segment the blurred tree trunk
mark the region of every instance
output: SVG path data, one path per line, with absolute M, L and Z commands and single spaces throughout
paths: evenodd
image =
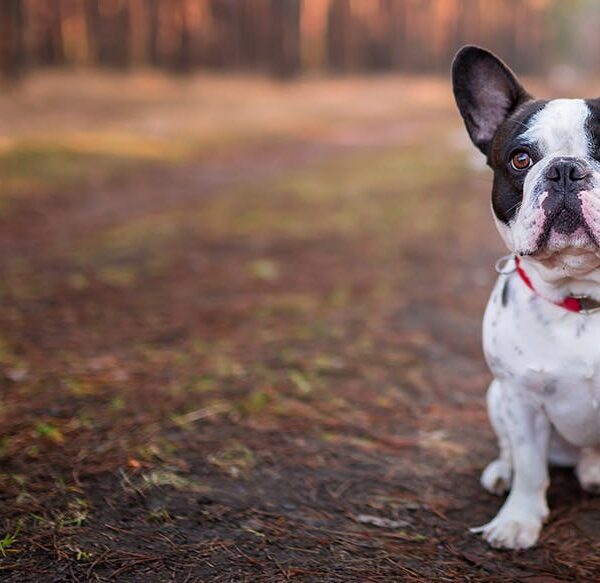
M 406 29 L 406 6 L 404 2 L 397 2 L 393 0 L 388 0 L 388 9 L 390 16 L 390 48 L 390 66 L 394 69 L 401 69 L 404 65 Z
M 102 2 L 88 2 L 88 30 L 92 39 L 91 44 L 94 48 L 96 62 L 101 65 L 110 66 L 120 68 L 126 67 L 129 63 L 130 52 L 129 39 L 130 26 L 128 4 L 122 0 L 106 0 Z
M 191 68 L 191 38 L 186 0 L 179 0 L 179 38 L 178 47 L 175 59 L 175 67 L 178 72 L 188 72 Z
M 21 74 L 23 69 L 24 59 L 24 53 L 23 32 L 24 18 L 22 0 L 0 0 L 0 75 L 7 79 L 17 79 Z
M 545 65 L 565 15 L 570 13 L 559 0 L 519 0 L 519 10 L 513 9 L 518 0 L 0 0 L 0 76 L 17 77 L 24 66 L 88 64 L 121 68 L 130 65 L 152 65 L 182 71 L 205 67 L 222 70 L 267 71 L 280 77 L 290 77 L 302 71 L 325 69 L 347 72 L 373 70 L 446 71 L 454 49 L 466 42 L 484 44 L 496 50 L 523 71 L 537 71 Z M 586 42 L 595 50 L 595 35 L 588 33 Z
M 243 60 L 241 52 L 240 18 L 245 0 L 211 0 L 210 4 L 211 18 L 215 25 L 215 33 L 214 37 L 215 43 L 211 46 L 210 53 L 210 57 L 213 67 L 220 69 L 228 69 L 239 68 Z
M 62 25 L 63 27 L 63 8 L 60 0 L 55 0 L 52 6 L 52 10 L 47 10 L 44 14 L 40 28 L 37 32 L 38 37 L 37 44 L 36 57 L 35 61 L 44 65 L 55 66 L 64 64 L 65 60 L 64 43 Z
M 348 70 L 348 52 L 349 38 L 351 34 L 351 8 L 349 0 L 333 0 L 328 15 L 327 38 L 327 49 L 328 64 L 330 68 L 336 71 Z
M 148 40 L 147 47 L 148 63 L 152 66 L 158 66 L 160 62 L 158 41 L 159 29 L 159 0 L 148 0 Z
M 271 0 L 271 15 L 273 31 L 272 39 L 273 71 L 278 77 L 289 77 L 298 73 L 300 68 L 300 19 L 301 11 L 300 0 Z

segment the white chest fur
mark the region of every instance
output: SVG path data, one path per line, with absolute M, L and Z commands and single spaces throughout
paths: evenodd
M 588 314 L 573 313 L 555 305 L 531 291 L 516 273 L 500 276 L 489 301 L 484 318 L 483 331 L 484 350 L 489 367 L 502 386 L 509 387 L 537 407 L 542 407 L 556 431 L 568 442 L 580 447 L 600 444 L 600 313 Z

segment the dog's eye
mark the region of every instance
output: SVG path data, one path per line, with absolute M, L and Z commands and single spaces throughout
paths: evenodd
M 532 160 L 528 153 L 523 151 L 518 151 L 512 155 L 510 162 L 513 169 L 520 171 L 524 170 L 528 168 L 532 165 Z

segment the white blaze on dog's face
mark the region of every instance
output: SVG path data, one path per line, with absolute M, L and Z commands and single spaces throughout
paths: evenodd
M 557 99 L 541 104 L 535 101 L 523 106 L 522 111 L 542 107 L 523 123 L 527 126 L 518 129 L 516 135 L 511 135 L 509 143 L 519 149 L 518 162 L 524 155 L 530 157 L 530 165 L 522 169 L 514 168 L 515 163 L 511 163 L 511 170 L 524 176 L 520 203 L 509 221 L 498 221 L 499 230 L 510 248 L 521 255 L 540 255 L 544 257 L 563 251 L 588 250 L 593 252 L 600 237 L 600 167 L 592 155 L 594 147 L 590 129 L 592 111 L 584 99 Z
M 494 171 L 492 206 L 498 230 L 511 251 L 547 265 L 585 271 L 600 267 L 600 164 L 597 160 L 600 140 L 600 101 L 576 99 L 535 100 L 525 91 L 511 71 L 491 53 L 476 47 L 466 47 L 457 54 L 453 67 L 454 91 L 458 106 L 473 141 L 486 156 L 488 163 Z

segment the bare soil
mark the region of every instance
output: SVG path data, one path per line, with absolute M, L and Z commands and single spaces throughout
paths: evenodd
M 393 581 L 594 581 L 600 577 L 600 500 L 581 492 L 570 470 L 553 471 L 549 500 L 552 513 L 537 548 L 524 552 L 493 551 L 467 528 L 490 520 L 503 501 L 481 490 L 478 474 L 497 451 L 483 401 L 489 377 L 480 348 L 480 318 L 494 279 L 493 262 L 503 252 L 487 209 L 490 175 L 473 164 L 444 82 L 377 78 L 273 87 L 236 84 L 238 101 L 250 112 L 228 122 L 229 140 L 198 145 L 212 111 L 216 116 L 234 81 L 204 83 L 201 119 L 191 120 L 194 146 L 185 155 L 144 158 L 113 171 L 19 190 L 5 205 L 0 221 L 1 498 L 0 580 L 5 581 L 248 581 L 388 582 Z M 60 98 L 61 82 L 33 80 L 20 94 L 0 101 L 0 111 L 19 121 L 4 130 L 9 153 L 18 141 L 36 139 L 36 119 L 24 119 L 37 95 L 54 96 L 55 112 L 32 113 L 54 139 L 65 123 L 70 145 L 76 132 L 100 132 L 101 121 L 144 137 L 148 120 L 159 118 L 174 132 L 161 139 L 168 145 L 182 133 L 181 111 L 171 82 L 161 81 L 151 103 L 130 103 L 140 87 L 127 84 L 120 96 L 103 89 L 110 80 L 79 82 L 79 111 Z M 282 130 L 257 133 L 259 103 L 277 104 Z M 29 157 L 22 162 L 26 175 L 37 173 Z M 408 101 L 391 107 L 402 94 Z

